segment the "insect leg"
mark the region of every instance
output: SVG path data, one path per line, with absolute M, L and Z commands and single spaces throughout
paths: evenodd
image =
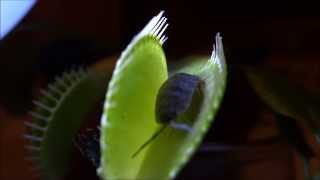
M 175 129 L 176 129 L 188 132 L 190 133 L 190 132 L 192 133 L 193 132 L 193 128 L 188 125 L 189 124 L 182 123 L 178 123 L 174 121 L 171 121 L 169 124 L 169 126 Z
M 165 125 L 162 127 L 151 136 L 145 143 L 141 145 L 135 153 L 133 153 L 131 157 L 133 158 L 137 156 L 147 145 L 151 143 L 154 139 L 160 135 L 160 133 L 164 131 L 164 129 L 168 126 L 166 125 Z

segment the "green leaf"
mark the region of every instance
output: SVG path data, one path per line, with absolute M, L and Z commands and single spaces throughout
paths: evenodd
M 43 94 L 38 101 L 35 101 L 36 107 L 31 113 L 32 117 L 32 122 L 26 122 L 26 124 L 31 130 L 25 137 L 30 139 L 30 145 L 26 147 L 31 151 L 30 158 L 36 162 L 41 173 L 45 179 L 61 179 L 65 174 L 68 169 L 69 162 L 71 155 L 71 150 L 73 138 L 77 132 L 86 116 L 99 101 L 102 100 L 106 89 L 105 83 L 108 79 L 106 75 L 96 73 L 92 71 L 84 71 L 80 69 L 68 73 L 64 73 L 62 77 L 56 78 L 55 82 L 49 85 L 47 89 L 42 91 Z
M 138 175 L 136 179 L 173 179 L 179 171 L 187 162 L 201 142 L 203 137 L 212 123 L 221 102 L 224 93 L 226 82 L 226 68 L 221 37 L 220 38 L 219 33 L 216 37 L 216 48 L 213 52 L 212 56 L 208 61 L 208 57 L 204 60 L 195 59 L 176 72 L 182 72 L 199 76 L 204 82 L 202 102 L 200 104 L 200 112 L 194 110 L 191 104 L 191 112 L 183 117 L 183 119 L 188 119 L 193 121 L 193 131 L 190 133 L 183 132 L 172 128 L 168 128 L 151 144 Z
M 289 79 L 280 73 L 274 70 L 265 68 L 260 68 L 247 68 L 245 72 L 251 85 L 259 97 L 276 112 L 292 118 L 298 120 L 304 120 L 312 128 L 315 133 L 319 135 L 320 131 L 320 103 L 319 99 L 312 96 L 308 93 L 302 88 L 289 81 Z
M 101 166 L 98 171 L 101 177 L 105 179 L 171 179 L 175 177 L 178 172 L 191 156 L 207 131 L 220 104 L 224 92 L 226 80 L 226 70 L 221 37 L 217 34 L 216 41 L 216 50 L 213 51 L 212 57 L 205 60 L 194 62 L 180 69 L 179 72 L 184 72 L 198 76 L 204 81 L 203 92 L 203 97 L 199 96 L 203 101 L 199 102 L 198 107 L 191 105 L 190 112 L 183 116 L 190 119 L 194 122 L 192 133 L 181 132 L 167 127 L 152 143 L 140 152 L 138 156 L 132 157 L 134 152 L 162 126 L 155 120 L 155 108 L 157 95 L 161 86 L 167 78 L 167 70 L 165 56 L 161 46 L 165 38 L 161 36 L 166 24 L 161 12 L 159 15 L 154 17 L 142 31 L 133 40 L 122 54 L 118 61 L 111 80 L 106 97 L 104 112 L 101 122 L 102 129 L 101 144 Z M 193 111 L 200 108 L 200 112 Z M 195 101 L 200 100 L 195 97 Z
M 133 179 L 136 177 L 144 158 L 144 153 L 141 153 L 139 157 L 132 159 L 131 155 L 145 138 L 149 136 L 158 126 L 155 120 L 154 106 L 158 90 L 162 84 L 167 78 L 167 69 L 165 55 L 162 49 L 162 45 L 166 37 L 161 35 L 166 27 L 165 19 L 162 12 L 159 15 L 155 16 L 139 34 L 135 37 L 122 54 L 118 61 L 108 88 L 104 109 L 104 113 L 101 122 L 101 166 L 98 171 L 101 177 L 105 179 Z

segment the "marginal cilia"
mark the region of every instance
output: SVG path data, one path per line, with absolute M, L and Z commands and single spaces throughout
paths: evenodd
M 35 162 L 35 169 L 40 170 L 37 172 L 42 173 L 42 168 L 40 161 L 40 155 L 43 142 L 46 140 L 46 134 L 48 129 L 57 109 L 58 109 L 61 103 L 68 94 L 72 92 L 72 89 L 84 79 L 88 76 L 88 72 L 82 68 L 63 73 L 60 77 L 55 78 L 55 81 L 47 86 L 47 88 L 40 90 L 41 94 L 40 99 L 33 101 L 35 106 L 31 112 L 28 113 L 32 116 L 31 121 L 26 121 L 25 124 L 27 128 L 27 132 L 23 137 L 28 140 L 28 145 L 24 146 L 27 150 L 27 155 L 26 159 Z

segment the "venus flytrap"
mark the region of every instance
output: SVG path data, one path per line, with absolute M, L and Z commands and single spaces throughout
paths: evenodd
M 136 158 L 131 158 L 132 154 L 150 134 L 154 132 L 159 125 L 154 121 L 155 113 L 155 109 L 154 104 L 158 90 L 167 77 L 167 70 L 164 52 L 163 53 L 162 46 L 166 39 L 164 31 L 167 26 L 166 19 L 162 12 L 153 18 L 147 25 L 132 41 L 121 55 L 118 61 L 109 84 L 103 115 L 101 121 L 101 166 L 98 171 L 101 177 L 111 179 L 134 179 L 137 175 L 144 157 L 144 153 L 142 153 Z
M 24 122 L 29 130 L 25 137 L 31 141 L 26 147 L 28 150 L 28 155 L 27 159 L 33 160 L 42 178 L 55 180 L 63 178 L 67 171 L 69 166 L 68 165 L 71 155 L 71 149 L 74 137 L 81 125 L 87 114 L 98 101 L 102 99 L 106 89 L 104 83 L 108 80 L 107 75 L 98 73 L 88 70 L 79 69 L 65 73 L 54 82 L 48 85 L 47 89 L 41 91 L 42 95 L 39 100 L 33 102 L 36 106 L 31 114 L 32 118 L 32 122 Z
M 25 124 L 31 129 L 26 137 L 30 142 L 31 159 L 35 160 L 42 174 L 45 179 L 60 179 L 65 175 L 70 157 L 71 144 L 87 112 L 102 98 L 102 94 L 106 92 L 103 112 L 101 117 L 100 158 L 100 166 L 97 171 L 102 179 L 173 179 L 191 157 L 210 126 L 219 107 L 223 96 L 226 82 L 226 68 L 221 35 L 216 35 L 216 43 L 211 57 L 187 64 L 171 73 L 172 77 L 168 78 L 168 73 L 165 54 L 162 47 L 167 39 L 165 31 L 168 26 L 167 19 L 161 11 L 157 16 L 153 17 L 145 27 L 133 39 L 121 55 L 114 70 L 109 84 L 107 75 L 99 65 L 91 67 L 89 71 L 73 71 L 65 74 L 45 90 L 40 100 L 35 102 L 36 106 L 35 110 L 32 114 L 33 120 Z M 84 150 L 93 153 L 89 157 L 95 160 L 97 153 L 86 146 Z M 158 135 L 143 146 L 147 139 L 156 133 Z M 172 88 L 160 88 L 168 83 Z M 169 127 L 159 131 L 167 122 Z M 133 156 L 139 147 L 142 147 L 135 156 Z M 167 104 L 169 98 L 173 98 L 171 103 Z M 106 91 L 105 84 L 109 86 Z M 174 80 L 173 77 L 181 77 Z M 169 117 L 163 119 L 163 115 Z M 172 109 L 174 114 L 170 115 Z
M 165 56 L 161 46 L 166 39 L 163 35 L 164 31 L 167 26 L 166 19 L 162 12 L 151 20 L 141 32 L 135 37 L 122 54 L 118 61 L 108 88 L 104 110 L 104 113 L 101 120 L 102 133 L 101 142 L 101 166 L 98 171 L 101 177 L 105 179 L 173 179 L 177 174 L 184 164 L 188 161 L 208 129 L 220 104 L 224 91 L 226 79 L 226 70 L 222 42 L 220 35 L 216 35 L 216 43 L 211 58 L 205 61 L 200 61 L 201 65 L 188 65 L 180 69 L 180 73 L 185 73 L 197 77 L 203 81 L 203 86 L 201 89 L 203 96 L 193 96 L 191 105 L 197 101 L 196 106 L 187 106 L 188 110 L 178 115 L 177 119 L 190 122 L 192 132 L 184 132 L 175 128 L 169 127 L 163 130 L 149 145 L 144 147 L 137 156 L 132 157 L 135 151 L 150 137 L 163 126 L 156 121 L 156 103 L 160 88 L 167 79 L 167 70 Z
M 53 83 L 48 85 L 47 89 L 42 91 L 42 96 L 34 103 L 36 107 L 31 113 L 32 121 L 25 123 L 29 131 L 24 137 L 30 141 L 27 148 L 30 155 L 28 159 L 34 160 L 44 178 L 54 180 L 63 178 L 67 170 L 73 140 L 85 116 L 105 95 L 105 99 L 101 121 L 101 137 L 88 135 L 81 136 L 80 140 L 89 141 L 91 137 L 95 142 L 78 142 L 79 149 L 96 165 L 100 165 L 97 171 L 101 178 L 109 180 L 128 179 L 174 179 L 196 150 L 212 123 L 221 103 L 225 89 L 227 72 L 221 36 L 217 33 L 211 57 L 191 57 L 187 63 L 168 72 L 165 54 L 162 47 L 167 39 L 165 31 L 168 26 L 167 19 L 163 11 L 150 20 L 148 24 L 136 35 L 121 55 L 117 62 L 110 81 L 108 71 L 112 64 L 104 62 L 92 66 L 88 71 L 78 70 L 65 73 Z M 251 85 L 264 102 L 275 112 L 283 117 L 298 120 L 305 120 L 319 140 L 319 118 L 320 100 L 291 84 L 274 71 L 260 68 L 243 68 Z M 296 136 L 300 136 L 297 125 L 293 125 L 279 117 L 278 122 L 285 136 L 293 145 L 298 144 Z M 318 179 L 317 175 L 309 179 Z M 100 142 L 100 152 L 98 148 Z M 306 143 L 304 148 L 308 148 Z M 306 156 L 306 152 L 301 155 Z
M 225 87 L 226 79 L 226 69 L 221 36 L 217 34 L 216 39 L 216 43 L 211 57 L 209 60 L 201 61 L 187 65 L 176 73 L 185 73 L 199 77 L 204 83 L 201 89 L 203 95 L 199 96 L 195 96 L 192 101 L 198 105 L 194 106 L 191 105 L 185 115 L 182 114 L 181 119 L 184 121 L 192 122 L 192 133 L 185 133 L 175 129 L 171 128 L 161 134 L 157 140 L 151 144 L 146 157 L 138 175 L 137 179 L 174 179 L 181 168 L 185 165 L 201 142 L 203 137 L 212 123 L 212 122 L 221 102 Z

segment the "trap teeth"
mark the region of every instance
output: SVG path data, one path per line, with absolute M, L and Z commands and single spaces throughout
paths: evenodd
M 158 17 L 158 19 L 155 23 L 151 30 L 150 29 L 150 34 L 160 41 L 161 45 L 162 44 L 167 40 L 166 34 L 165 36 L 164 33 L 167 28 L 169 24 L 167 22 L 167 18 L 162 16 L 164 12 L 162 12 L 158 15 L 157 19 Z M 160 20 L 159 18 L 160 16 Z
M 43 122 L 48 122 L 49 121 L 49 117 L 47 117 L 43 115 L 42 115 L 39 113 L 33 112 L 29 112 L 29 113 L 32 117 L 37 119 L 40 120 L 45 121 Z
M 63 75 L 65 78 L 63 79 L 59 77 L 56 77 L 55 80 L 57 83 L 57 84 L 66 89 L 70 86 L 69 85 L 68 86 L 64 80 L 65 79 L 66 79 L 66 75 Z M 70 83 L 72 83 L 71 81 Z
M 80 69 L 79 67 L 78 71 L 72 70 L 71 69 L 70 75 L 70 79 L 73 79 L 73 81 L 77 81 L 76 82 L 80 80 L 81 78 L 82 76 L 83 78 L 83 74 L 81 74 Z
M 164 15 L 164 11 L 161 11 L 158 15 L 154 16 L 142 30 L 133 40 L 131 45 L 138 41 L 141 38 L 148 35 L 153 37 L 159 41 L 161 45 L 166 41 L 165 31 L 168 26 L 167 19 Z
M 66 77 L 64 79 L 70 84 L 72 84 L 74 80 L 73 79 L 71 73 L 65 73 L 67 72 L 63 73 L 63 77 Z M 65 86 L 65 81 L 61 80 L 59 81 L 63 82 L 65 88 L 66 84 Z
M 43 95 L 49 99 L 55 102 L 56 103 L 60 102 L 59 101 L 59 99 L 57 98 L 52 94 L 47 91 L 42 89 L 42 90 L 39 91 L 43 94 L 41 95 Z
M 161 18 L 158 22 L 154 27 L 154 29 L 150 32 L 153 34 L 156 36 L 157 36 L 161 29 L 162 26 L 163 28 L 163 24 L 166 22 L 167 18 L 163 17 L 161 17 Z
M 53 113 L 54 110 L 55 109 L 45 104 L 40 101 L 33 101 L 34 104 L 40 108 L 47 111 L 51 113 Z
M 163 36 L 160 38 L 161 45 L 162 44 L 166 43 L 165 42 L 168 38 L 169 37 Z
M 26 126 L 34 130 L 38 130 L 44 132 L 47 130 L 45 127 L 42 127 L 36 124 L 28 122 L 24 122 L 25 126 Z
M 49 84 L 48 87 L 49 90 L 56 93 L 61 96 L 65 93 L 57 87 L 52 85 L 53 84 Z
M 36 156 L 31 156 L 23 158 L 26 159 L 24 160 L 35 162 L 40 161 L 40 157 Z
M 40 152 L 40 150 L 41 148 L 36 146 L 28 145 L 27 146 L 26 144 L 25 149 L 29 151 L 33 151 Z
M 166 23 L 164 26 L 161 27 L 163 27 L 159 33 L 157 35 L 158 37 L 162 37 L 162 36 L 166 29 L 166 28 L 170 25 Z M 167 20 L 167 19 L 166 18 L 166 20 Z M 165 22 L 166 22 L 166 21 L 165 20 Z M 159 30 L 160 30 L 160 29 L 159 28 Z
M 40 97 L 33 101 L 34 106 L 32 111 L 29 114 L 32 120 L 24 122 L 27 132 L 23 137 L 28 145 L 24 146 L 27 158 L 35 163 L 31 164 L 35 167 L 42 177 L 46 179 L 59 179 L 64 176 L 68 167 L 67 163 L 70 160 L 65 155 L 61 156 L 55 152 L 64 152 L 69 153 L 69 149 L 71 148 L 72 140 L 86 114 L 88 109 L 94 106 L 96 102 L 105 96 L 105 87 L 101 85 L 104 80 L 101 76 L 101 74 L 91 73 L 80 67 L 79 69 L 74 69 L 55 78 L 54 82 L 48 84 L 47 88 L 40 90 Z M 70 114 L 75 115 L 78 119 L 69 121 L 68 116 L 65 116 L 65 109 Z M 79 111 L 78 106 L 84 109 L 83 111 Z M 87 93 L 88 89 L 92 90 L 91 93 Z M 92 139 L 99 144 L 95 137 Z M 37 167 L 41 167 L 38 171 Z
M 26 139 L 34 142 L 42 142 L 43 138 L 41 137 L 39 137 L 31 135 L 25 134 L 27 135 L 22 136 Z

